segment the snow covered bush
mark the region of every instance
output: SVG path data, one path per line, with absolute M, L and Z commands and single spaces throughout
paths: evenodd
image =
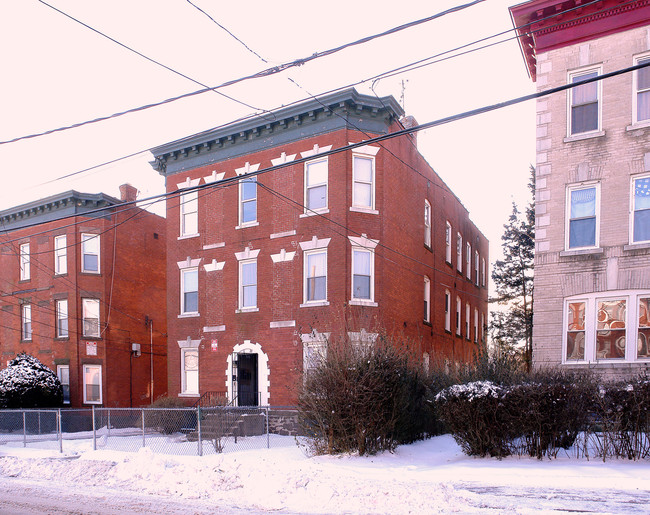
M 63 402 L 63 390 L 60 382 L 55 373 L 43 364 L 36 358 L 23 352 L 13 359 L 6 368 L 0 371 L 0 408 L 39 408 L 60 407 Z
M 420 363 L 413 360 L 412 356 L 401 343 L 380 339 L 373 344 L 359 345 L 347 340 L 329 343 L 326 356 L 307 375 L 299 392 L 298 406 L 300 419 L 308 439 L 310 450 L 317 454 L 330 454 L 357 451 L 360 455 L 371 454 L 384 450 L 392 450 L 400 443 L 406 443 L 427 436 L 431 418 L 431 412 L 427 404 L 427 391 L 423 369 Z

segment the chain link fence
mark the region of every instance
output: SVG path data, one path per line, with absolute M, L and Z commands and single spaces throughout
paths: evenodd
M 292 408 L 248 407 L 221 406 L 202 408 L 116 408 L 25 410 L 0 410 L 0 445 L 57 449 L 61 452 L 75 450 L 96 450 L 100 449 L 135 452 L 144 447 L 149 447 L 154 453 L 185 455 L 204 455 L 286 445 L 289 440 L 280 435 L 297 435 L 297 414 Z

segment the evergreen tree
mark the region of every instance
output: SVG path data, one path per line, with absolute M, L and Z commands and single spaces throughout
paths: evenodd
M 497 296 L 490 300 L 502 306 L 501 310 L 492 313 L 490 333 L 493 341 L 503 353 L 519 353 L 523 343 L 523 357 L 526 369 L 530 370 L 532 359 L 533 281 L 534 254 L 535 200 L 535 168 L 530 166 L 531 177 L 528 185 L 532 198 L 523 215 L 513 201 L 512 212 L 504 228 L 502 237 L 503 259 L 496 262 L 491 273 Z
M 36 358 L 23 352 L 10 361 L 7 367 L 0 371 L 0 408 L 16 408 L 57 407 L 63 404 L 63 391 L 62 386 L 56 374 Z

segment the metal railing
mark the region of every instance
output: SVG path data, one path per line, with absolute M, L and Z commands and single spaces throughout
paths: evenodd
M 274 433 L 269 423 L 271 407 L 198 406 L 194 408 L 117 408 L 0 410 L 0 445 L 56 449 L 60 452 L 67 451 L 107 450 L 136 451 L 143 447 L 148 447 L 154 452 L 163 454 L 202 455 L 287 445 L 292 441 Z

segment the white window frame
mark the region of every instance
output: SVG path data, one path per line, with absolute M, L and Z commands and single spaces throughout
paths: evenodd
M 179 207 L 180 221 L 179 233 L 180 237 L 187 237 L 196 236 L 199 234 L 198 223 L 198 190 L 194 190 L 183 193 L 179 196 Z
M 62 275 L 67 274 L 67 235 L 61 235 L 54 238 L 54 257 L 55 275 Z
M 481 258 L 481 285 L 482 287 L 486 287 L 486 262 L 485 258 Z
M 239 227 L 253 226 L 259 224 L 258 219 L 258 191 L 256 177 L 244 177 L 239 182 Z M 250 203 L 255 203 L 255 216 L 253 220 L 244 221 L 244 216 L 243 218 L 245 204 L 249 204 Z M 255 194 L 254 198 L 248 199 L 243 199 L 244 187 L 245 181 L 255 185 Z
M 472 248 L 470 243 L 466 241 L 466 261 L 465 265 L 466 269 L 466 276 L 471 282 L 472 265 L 471 267 L 472 252 Z
M 431 324 L 431 305 L 430 307 L 431 301 L 431 282 L 428 276 L 424 275 L 424 280 L 424 322 Z
M 180 315 L 188 315 L 195 316 L 199 314 L 199 284 L 198 267 L 189 267 L 180 269 Z M 197 297 L 196 306 L 197 310 L 188 310 L 186 304 L 186 294 L 194 293 L 194 290 L 186 290 L 186 276 L 191 273 L 196 275 L 196 299 Z
M 445 313 L 445 331 L 451 332 L 451 294 L 449 290 L 445 290 L 444 315 Z
M 101 241 L 99 234 L 87 233 L 81 233 L 81 268 L 82 272 L 86 273 L 99 274 L 101 270 L 101 261 L 100 257 Z M 97 260 L 97 269 L 86 268 L 85 256 L 96 256 Z M 96 245 L 96 249 L 87 248 L 92 245 Z
M 239 297 L 239 311 L 247 311 L 258 310 L 258 277 L 257 258 L 252 259 L 244 259 L 239 261 L 239 279 L 238 283 Z M 243 284 L 243 271 L 245 266 L 250 266 L 248 265 L 255 264 L 255 283 Z M 255 287 L 255 301 L 253 305 L 244 305 L 245 297 L 245 288 L 251 288 Z
M 470 340 L 470 314 L 471 312 L 469 303 L 465 303 L 465 336 L 466 340 Z
M 364 211 L 371 212 L 375 212 L 375 185 L 376 181 L 375 160 L 374 155 L 370 155 L 357 152 L 352 152 L 352 208 Z M 370 181 L 359 179 L 356 174 L 356 159 L 361 159 L 370 161 L 371 171 L 371 176 Z M 360 203 L 356 194 L 356 184 L 370 185 L 370 205 Z
M 375 256 L 374 249 L 370 249 L 361 247 L 353 246 L 351 254 L 352 255 L 351 264 L 352 264 L 351 271 L 351 299 L 355 302 L 365 302 L 374 303 L 375 293 L 375 271 L 374 258 Z M 369 297 L 356 297 L 355 294 L 354 282 L 356 261 L 359 254 L 369 254 L 369 272 L 370 276 L 369 293 Z M 365 274 L 355 274 L 360 276 Z
M 431 248 L 432 231 L 431 230 L 431 219 L 432 211 L 430 202 L 425 198 L 424 213 L 424 245 L 429 248 Z
M 101 336 L 100 323 L 101 318 L 100 307 L 100 303 L 99 299 L 87 298 L 82 298 L 82 336 L 86 338 L 98 338 Z M 96 331 L 89 331 L 90 326 L 89 322 L 94 320 L 97 320 L 96 325 Z M 97 318 L 91 317 L 92 313 L 90 311 L 91 306 L 95 306 L 93 310 L 97 312 Z
M 329 161 L 328 157 L 318 158 L 304 163 L 304 203 L 305 209 L 304 214 L 309 215 L 317 213 L 323 213 L 328 212 L 329 206 L 328 198 L 329 192 Z M 325 182 L 310 184 L 308 182 L 309 172 L 309 166 L 316 165 L 323 163 L 324 162 L 327 169 L 326 178 Z M 309 190 L 313 188 L 319 188 L 323 186 L 325 187 L 325 205 L 320 207 L 311 207 L 309 204 Z
M 573 98 L 575 88 L 570 88 L 567 93 L 567 138 L 573 138 L 597 134 L 601 131 L 602 123 L 602 79 L 595 82 L 597 90 L 597 125 L 596 129 L 577 133 L 573 132 L 572 122 Z M 574 80 L 595 72 L 598 76 L 602 75 L 602 66 L 591 66 L 572 71 L 568 73 L 567 83 L 572 84 Z
M 58 299 L 55 301 L 56 333 L 56 338 L 69 338 L 69 326 L 68 303 L 68 299 Z M 62 326 L 65 321 L 65 327 Z
M 565 247 L 566 251 L 573 250 L 599 248 L 600 243 L 599 239 L 600 235 L 600 200 L 601 196 L 600 191 L 600 182 L 586 182 L 586 183 L 567 185 L 566 191 L 565 210 Z M 571 193 L 575 191 L 590 189 L 595 188 L 595 244 L 592 246 L 570 247 L 570 232 L 571 212 Z
M 94 364 L 83 364 L 83 404 L 90 404 L 101 405 L 103 396 L 102 371 L 102 366 Z M 86 381 L 90 378 L 90 374 L 93 370 L 98 372 L 99 385 L 99 394 L 98 399 L 89 399 L 87 387 L 93 384 Z
M 199 387 L 200 376 L 199 357 L 199 348 L 180 348 L 181 356 L 181 364 L 180 368 L 181 376 L 181 394 L 186 395 L 199 395 L 200 388 Z M 188 370 L 186 367 L 186 362 L 187 354 L 191 354 L 190 353 L 196 356 L 196 370 L 192 369 Z M 196 388 L 189 388 L 190 382 L 188 379 L 188 372 L 195 372 L 196 380 L 191 382 L 195 384 Z
M 30 280 L 30 243 L 25 243 L 20 245 L 19 249 L 20 257 L 20 280 L 25 281 Z
M 617 291 L 599 292 L 585 295 L 578 295 L 565 298 L 563 304 L 562 338 L 561 363 L 567 365 L 586 364 L 601 362 L 616 364 L 633 363 L 650 363 L 650 357 L 637 357 L 637 352 L 639 341 L 638 331 L 639 317 L 639 302 L 641 298 L 650 298 L 650 290 L 621 290 Z M 597 356 L 597 346 L 596 342 L 597 330 L 598 302 L 611 300 L 625 300 L 626 304 L 625 335 L 625 358 L 603 358 Z M 585 348 L 584 359 L 567 359 L 567 334 L 569 317 L 568 310 L 569 303 L 585 302 Z
M 312 250 L 304 251 L 303 256 L 303 306 L 314 305 L 328 305 L 328 296 L 327 292 L 328 284 L 328 258 L 327 247 L 322 248 L 317 248 Z M 309 281 L 311 277 L 308 265 L 310 256 L 318 255 L 323 253 L 325 260 L 325 296 L 321 299 L 309 299 Z
M 481 342 L 484 343 L 485 343 L 485 315 L 482 311 L 481 313 Z
M 63 404 L 70 404 L 70 369 L 69 365 L 57 365 L 57 376 L 62 386 L 63 390 Z
M 303 347 L 303 377 L 306 379 L 311 372 L 317 368 L 323 361 L 327 359 L 327 354 L 328 346 L 327 339 L 323 334 L 319 334 L 311 339 L 302 341 Z
M 456 335 L 461 337 L 462 333 L 462 302 L 459 296 L 457 296 L 456 303 Z
M 650 92 L 650 87 L 639 92 L 638 81 L 638 75 L 640 70 L 635 70 L 633 74 L 633 98 L 632 103 L 633 125 L 650 125 L 650 117 L 640 120 L 638 118 L 638 97 L 640 93 L 645 93 Z M 650 60 L 650 53 L 646 53 L 646 54 L 635 56 L 634 61 L 634 66 L 641 64 L 641 61 Z M 648 68 L 643 69 L 649 74 Z
M 446 222 L 445 237 L 445 250 L 446 248 L 445 258 L 447 263 L 451 265 L 451 249 L 452 231 L 452 227 L 449 221 Z
M 473 339 L 474 343 L 478 343 L 478 333 L 479 335 L 478 326 L 479 318 L 478 313 L 478 309 L 474 307 L 474 337 Z
M 460 232 L 457 232 L 457 264 L 456 266 L 458 271 L 462 273 L 463 253 L 463 238 Z
M 27 303 L 21 305 L 21 337 L 22 341 L 32 341 L 33 336 L 32 317 L 32 313 L 31 304 Z
M 635 184 L 636 180 L 645 179 L 650 179 L 650 174 L 646 174 L 638 175 L 631 177 L 630 188 L 630 208 L 629 231 L 629 242 L 632 244 L 646 243 L 650 242 L 650 239 L 644 240 L 634 240 L 634 224 L 636 208 L 636 197 L 635 192 L 636 188 Z
M 474 269 L 475 275 L 475 285 L 479 287 L 479 253 L 476 249 L 474 254 L 475 260 Z

